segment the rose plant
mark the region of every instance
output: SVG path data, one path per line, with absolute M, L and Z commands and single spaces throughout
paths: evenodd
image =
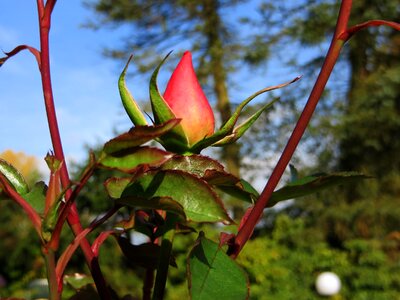
M 125 78 L 129 60 L 119 79 L 118 85 L 123 105 L 134 126 L 128 131 L 106 142 L 99 155 L 91 154 L 91 160 L 77 182 L 70 181 L 59 132 L 52 93 L 49 50 L 49 32 L 55 0 L 37 0 L 40 26 L 40 50 L 24 44 L 17 47 L 0 60 L 0 65 L 22 50 L 29 50 L 36 58 L 41 76 L 47 115 L 54 151 L 45 157 L 50 171 L 49 184 L 39 183 L 30 188 L 20 173 L 6 161 L 0 159 L 0 188 L 24 210 L 36 231 L 46 264 L 50 299 L 60 299 L 65 284 L 74 280 L 74 286 L 78 289 L 76 297 L 84 297 L 80 289 L 87 282 L 65 276 L 65 268 L 78 247 L 82 249 L 100 299 L 118 299 L 118 292 L 108 285 L 102 272 L 98 259 L 101 246 L 107 238 L 114 236 L 124 254 L 131 263 L 146 269 L 146 275 L 143 279 L 143 299 L 163 299 L 169 266 L 176 265 L 173 254 L 173 243 L 175 234 L 186 233 L 196 234 L 195 223 L 215 223 L 232 224 L 238 228 L 236 233 L 221 233 L 219 241 L 213 241 L 207 238 L 207 232 L 199 232 L 197 240 L 188 253 L 187 268 L 188 289 L 191 299 L 249 299 L 248 278 L 235 260 L 250 237 L 265 208 L 271 207 L 280 201 L 306 195 L 335 184 L 366 177 L 360 173 L 346 172 L 298 178 L 276 191 L 276 187 L 294 152 L 308 124 L 343 45 L 356 32 L 370 26 L 387 25 L 399 30 L 400 25 L 394 22 L 375 20 L 349 27 L 348 22 L 353 1 L 343 0 L 339 13 L 336 29 L 323 66 L 305 107 L 271 176 L 260 194 L 245 180 L 228 173 L 220 162 L 200 153 L 207 147 L 220 147 L 236 141 L 245 133 L 261 114 L 272 106 L 274 101 L 265 105 L 241 124 L 237 124 L 244 107 L 258 95 L 297 82 L 299 76 L 286 83 L 262 89 L 245 99 L 236 109 L 230 118 L 219 129 L 215 129 L 215 115 L 197 79 L 193 66 L 190 52 L 185 52 L 169 81 L 164 94 L 160 93 L 157 83 L 157 76 L 167 56 L 158 66 L 151 77 L 149 91 L 153 117 L 146 117 L 134 100 L 126 85 Z M 109 198 L 114 202 L 113 208 L 101 215 L 86 228 L 82 227 L 75 202 L 79 200 L 79 194 L 96 169 L 117 169 L 124 175 L 108 178 L 104 184 Z M 249 207 L 241 220 L 232 220 L 223 203 L 223 194 L 227 194 L 245 202 Z M 86 237 L 123 207 L 129 208 L 131 217 L 101 231 L 90 244 Z M 60 249 L 61 229 L 66 221 L 76 236 L 65 249 Z M 125 236 L 136 231 L 144 234 L 149 238 L 145 244 L 132 245 Z M 164 149 L 148 144 L 152 141 L 159 143 Z

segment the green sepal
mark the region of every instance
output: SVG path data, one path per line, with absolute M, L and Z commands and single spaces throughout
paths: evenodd
M 150 82 L 150 96 L 151 104 L 156 125 L 157 124 L 163 123 L 173 119 L 177 119 L 175 115 L 159 91 L 157 84 L 157 77 L 160 69 L 168 57 L 171 53 L 170 51 L 157 67 L 153 73 Z M 160 138 L 160 143 L 168 150 L 172 150 L 178 153 L 184 153 L 188 148 L 189 143 L 185 133 L 181 125 L 178 125 L 166 135 Z
M 55 173 L 55 172 L 59 171 L 62 165 L 62 161 L 61 161 L 55 157 L 55 155 L 51 153 L 47 153 L 46 158 L 45 156 L 45 161 L 47 164 L 51 172 L 51 173 Z
M 267 92 L 284 87 L 298 80 L 301 77 L 297 77 L 292 80 L 288 82 L 278 85 L 265 88 L 256 92 L 247 98 L 242 102 L 241 102 L 232 115 L 221 128 L 212 135 L 200 141 L 191 147 L 190 151 L 193 153 L 200 153 L 201 150 L 214 144 L 225 137 L 225 136 L 230 135 L 233 131 L 237 121 L 244 107 L 251 101 L 258 96 L 266 92 Z M 271 105 L 274 101 L 271 101 L 273 102 L 266 105 Z
M 146 119 L 140 108 L 136 102 L 128 89 L 126 85 L 125 76 L 130 62 L 132 58 L 132 54 L 128 60 L 119 78 L 118 83 L 119 92 L 121 97 L 122 103 L 129 117 L 135 126 L 143 126 L 147 125 Z
M 217 142 L 211 145 L 214 146 L 224 146 L 235 142 L 248 130 L 264 111 L 272 107 L 272 105 L 279 99 L 277 99 L 265 105 L 245 121 L 241 124 L 233 129 L 232 133 L 226 136 Z
M 0 158 L 0 172 L 7 180 L 16 192 L 20 195 L 24 195 L 28 193 L 29 192 L 29 188 L 24 178 L 20 172 L 13 166 L 5 160 Z

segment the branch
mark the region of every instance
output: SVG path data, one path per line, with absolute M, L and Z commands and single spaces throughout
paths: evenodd
M 18 53 L 23 50 L 29 50 L 35 57 L 38 64 L 39 70 L 41 69 L 41 63 L 40 52 L 36 48 L 26 45 L 20 45 L 16 47 L 11 51 L 9 52 L 4 52 L 4 53 L 6 56 L 2 58 L 0 58 L 0 67 L 10 58 Z
M 44 4 L 43 0 L 37 0 L 37 5 L 39 20 L 40 21 L 44 13 Z
M 112 216 L 116 212 L 117 212 L 120 207 L 116 206 L 111 209 L 101 218 L 92 222 L 89 227 L 81 231 L 74 239 L 64 251 L 60 257 L 57 263 L 56 270 L 57 277 L 60 285 L 62 282 L 63 274 L 68 263 L 74 253 L 80 244 L 83 239 L 96 228 L 102 224 Z M 111 234 L 115 232 L 115 230 L 107 230 L 109 231 L 102 232 L 99 236 L 95 241 L 93 245 L 93 249 L 94 257 L 97 258 L 99 252 L 99 248 L 106 238 Z
M 46 4 L 45 11 L 43 11 L 43 0 L 38 0 L 39 23 L 40 35 L 41 65 L 41 72 L 42 86 L 49 129 L 55 157 L 62 162 L 61 173 L 60 175 L 63 188 L 66 189 L 65 197 L 67 201 L 71 197 L 70 180 L 63 150 L 58 124 L 55 108 L 51 79 L 50 66 L 49 39 L 49 34 L 51 22 L 51 16 L 56 0 L 49 0 Z M 80 245 L 100 295 L 106 299 L 111 298 L 104 279 L 97 261 L 95 258 L 88 240 L 83 237 Z M 76 205 L 72 201 L 68 216 L 68 222 L 75 236 L 79 235 L 83 231 Z
M 358 24 L 349 28 L 342 34 L 341 34 L 339 38 L 345 41 L 347 41 L 355 34 L 359 31 L 363 29 L 365 29 L 369 27 L 384 26 L 388 26 L 393 28 L 396 30 L 400 31 L 400 23 L 392 22 L 393 21 L 377 20 L 370 20 L 363 23 L 359 24 Z
M 82 177 L 68 198 L 66 198 L 66 201 L 62 207 L 58 217 L 56 225 L 55 225 L 50 244 L 50 248 L 57 249 L 58 242 L 60 237 L 63 226 L 70 213 L 71 207 L 75 202 L 75 200 L 92 175 L 95 168 L 94 162 L 91 162 L 88 166 L 84 171 Z

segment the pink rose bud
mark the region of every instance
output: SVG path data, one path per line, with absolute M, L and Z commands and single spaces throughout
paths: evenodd
M 191 53 L 186 51 L 183 56 L 172 75 L 167 85 L 164 95 L 165 100 L 177 118 L 182 119 L 181 123 L 180 123 L 188 139 L 189 145 L 192 146 L 197 142 L 214 133 L 214 127 L 215 121 L 213 111 L 198 81 L 193 67 Z

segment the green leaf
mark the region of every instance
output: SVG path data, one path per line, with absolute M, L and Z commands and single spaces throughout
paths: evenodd
M 159 91 L 157 84 L 157 77 L 160 69 L 168 57 L 172 53 L 170 52 L 161 62 L 155 70 L 152 75 L 150 82 L 150 97 L 153 113 L 155 119 L 155 123 L 158 124 L 166 122 L 172 119 L 176 119 L 175 115 L 170 108 Z M 176 148 L 183 151 L 187 149 L 189 143 L 185 133 L 181 125 L 177 125 L 174 129 L 169 132 L 166 136 L 162 138 L 162 142 L 164 146 L 168 149 L 172 147 L 172 149 Z
M 149 243 L 138 245 L 134 245 L 130 243 L 128 239 L 121 237 L 118 238 L 118 243 L 124 255 L 128 260 L 129 264 L 133 266 L 140 266 L 146 268 L 156 269 L 158 265 L 159 258 L 161 250 L 160 246 L 156 244 Z M 177 267 L 174 257 L 170 256 L 170 265 Z
M 205 156 L 201 155 L 180 156 L 176 155 L 165 162 L 160 168 L 164 170 L 179 170 L 191 173 L 199 177 L 204 180 L 209 184 L 234 197 L 245 201 L 253 203 L 258 196 L 257 191 L 247 182 L 238 178 L 231 174 L 224 172 L 224 166 L 217 161 Z
M 91 284 L 95 283 L 94 282 L 91 276 L 87 276 L 86 274 L 76 273 L 72 275 L 65 275 L 63 281 L 64 279 L 64 283 L 66 283 L 70 285 L 74 290 L 79 290 L 85 286 Z
M 29 192 L 29 188 L 25 180 L 20 172 L 9 163 L 5 160 L 0 158 L 0 172 L 7 180 L 18 194 L 23 195 L 24 195 Z
M 211 170 L 224 171 L 224 166 L 217 161 L 205 156 L 201 155 L 197 155 L 183 156 L 175 155 L 163 164 L 161 167 L 164 170 L 179 170 L 188 172 L 198 176 L 202 178 L 207 170 Z
M 30 192 L 25 195 L 24 194 L 24 199 L 40 214 L 44 213 L 46 195 L 47 189 L 47 185 L 42 181 L 38 182 L 37 182 L 31 190 Z
M 112 168 L 120 170 L 124 172 L 132 172 L 140 165 L 147 164 L 145 165 L 157 166 L 161 164 L 171 157 L 171 153 L 161 150 L 157 148 L 147 147 L 139 147 L 131 149 L 120 151 L 115 153 L 102 155 L 98 163 L 103 166 L 108 168 Z
M 103 149 L 103 153 L 110 154 L 125 150 L 129 150 L 159 137 L 165 134 L 177 125 L 180 121 L 176 119 L 172 119 L 162 124 L 153 126 L 136 126 L 126 133 L 122 134 L 117 137 L 112 139 L 105 144 Z
M 51 173 L 55 173 L 60 170 L 62 165 L 62 161 L 61 161 L 55 157 L 55 155 L 51 153 L 47 153 L 45 160 L 51 172 Z
M 211 185 L 215 187 L 221 191 L 228 194 L 233 197 L 237 199 L 252 203 L 258 198 L 258 194 L 256 190 L 246 181 L 242 180 L 231 174 L 224 172 L 213 170 L 207 170 L 202 179 L 206 181 Z
M 135 208 L 139 208 L 159 210 L 163 210 L 172 212 L 178 215 L 185 220 L 186 216 L 184 210 L 182 206 L 179 202 L 174 200 L 170 197 L 164 196 L 157 196 L 149 198 L 146 198 L 138 196 L 124 196 L 116 200 L 116 204 L 129 206 Z
M 234 128 L 231 134 L 226 136 L 217 142 L 211 145 L 214 146 L 222 146 L 233 143 L 243 136 L 243 135 L 252 125 L 259 117 L 264 111 L 272 107 L 273 103 L 275 103 L 276 100 L 273 101 L 265 105 L 240 125 Z
M 277 203 L 281 201 L 300 197 L 308 195 L 314 193 L 332 186 L 337 185 L 349 183 L 355 180 L 366 179 L 370 177 L 360 173 L 354 172 L 340 172 L 336 173 L 328 174 L 313 175 L 305 177 L 298 179 L 279 189 L 273 193 L 266 207 L 272 207 Z
M 164 235 L 167 231 L 173 230 L 177 233 L 186 233 L 184 234 L 193 233 L 197 231 L 193 228 L 189 226 L 182 224 L 181 221 L 177 215 L 169 213 L 167 213 L 165 218 L 165 222 L 161 225 L 157 227 L 155 232 L 153 232 L 153 236 L 156 237 L 160 237 Z
M 50 208 L 46 215 L 44 217 L 42 224 L 42 236 L 44 240 L 48 242 L 51 239 L 53 231 L 57 223 L 58 219 L 58 212 L 61 202 L 62 201 L 56 201 Z
M 132 178 L 121 178 L 113 177 L 106 180 L 104 184 L 107 192 L 110 197 L 115 199 L 120 198 L 124 190 L 132 180 Z
M 192 300 L 207 300 L 211 299 L 228 300 L 241 300 L 249 298 L 249 285 L 247 277 L 243 270 L 239 267 L 235 261 L 228 256 L 218 244 L 204 237 L 204 233 L 200 235 L 189 255 L 188 263 L 189 291 Z
M 126 86 L 125 77 L 127 69 L 132 58 L 132 55 L 131 55 L 124 69 L 119 78 L 118 82 L 118 86 L 122 102 L 125 109 L 132 122 L 137 126 L 144 126 L 148 124 L 145 117 Z
M 197 177 L 186 172 L 175 170 L 166 170 L 162 171 L 150 171 L 137 177 L 134 182 L 129 184 L 122 194 L 122 197 L 141 197 L 149 199 L 156 197 L 170 197 L 181 205 L 183 208 L 188 220 L 196 222 L 217 222 L 222 221 L 225 223 L 231 223 L 232 221 L 227 214 L 220 199 L 207 183 Z

